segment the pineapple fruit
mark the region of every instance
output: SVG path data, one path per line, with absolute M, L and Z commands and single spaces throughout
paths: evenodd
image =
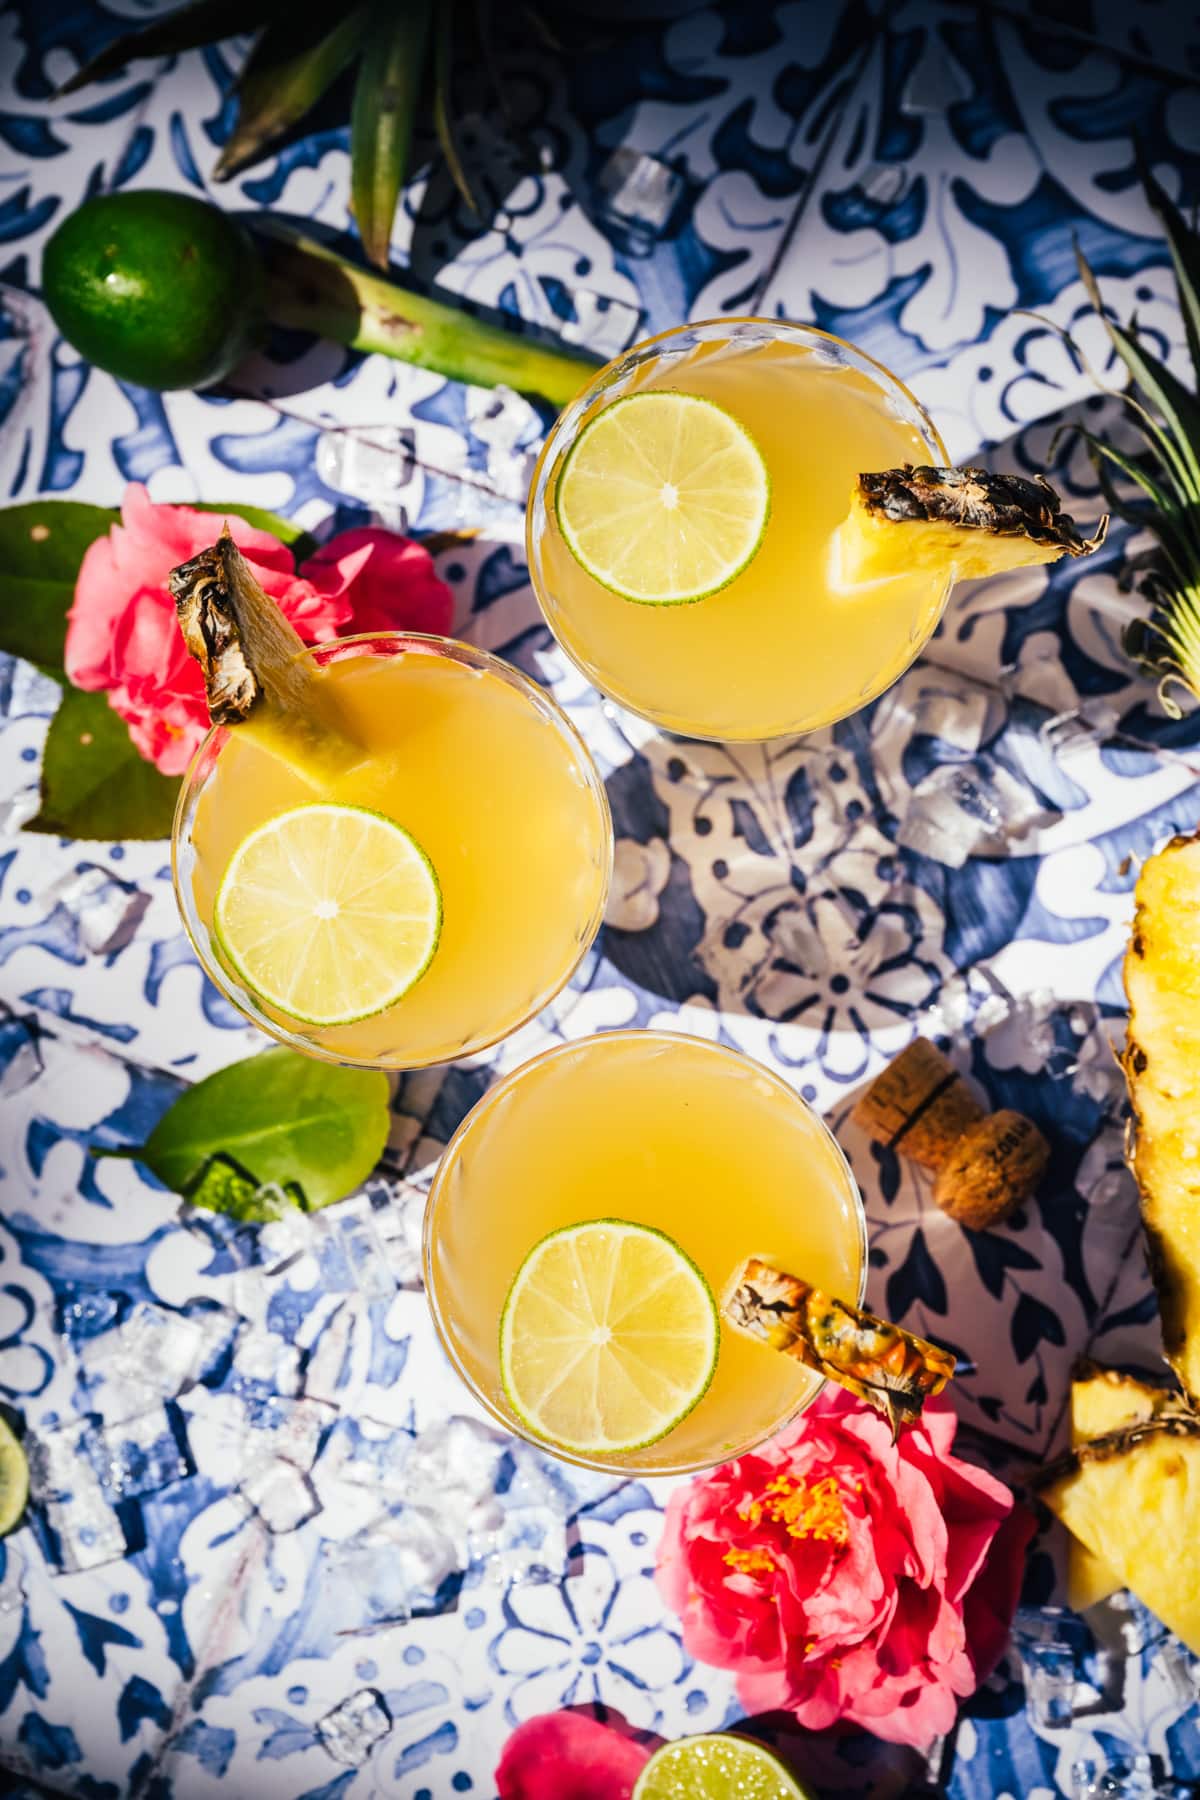
M 1152 1386 L 1120 1372 L 1088 1364 L 1080 1369 L 1071 1387 L 1071 1417 L 1072 1445 L 1077 1449 L 1096 1438 L 1155 1417 L 1172 1405 L 1180 1407 L 1179 1397 L 1166 1388 Z M 1081 1539 L 1072 1535 L 1068 1547 L 1067 1580 L 1068 1604 L 1081 1612 L 1105 1599 L 1124 1585 L 1124 1579 L 1113 1566 L 1086 1546 Z
M 1186 1553 L 1200 1533 L 1200 1418 L 1186 1410 L 1171 1410 L 1169 1405 L 1155 1416 L 1120 1427 L 1077 1447 L 1043 1474 L 1039 1482 L 1044 1500 L 1075 1537 L 1191 1649 L 1200 1653 L 1200 1559 Z
M 1200 837 L 1176 837 L 1144 865 L 1136 888 L 1136 912 L 1123 972 L 1130 1010 L 1128 1039 L 1123 1061 L 1133 1112 L 1132 1165 L 1138 1183 L 1151 1270 L 1158 1293 L 1165 1351 L 1193 1407 L 1200 1405 Z
M 1089 553 L 1103 542 L 1109 520 L 1102 519 L 1093 538 L 1083 538 L 1051 485 L 1040 477 L 1033 481 L 974 468 L 957 469 L 907 465 L 900 469 L 860 474 L 853 493 L 850 513 L 838 530 L 834 554 L 839 586 L 851 587 L 905 572 L 952 573 L 955 579 L 970 579 Z

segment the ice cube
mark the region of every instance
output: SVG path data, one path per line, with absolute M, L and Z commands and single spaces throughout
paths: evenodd
M 140 1302 L 125 1320 L 115 1328 L 87 1339 L 78 1350 L 80 1368 L 89 1403 L 111 1425 L 150 1411 L 158 1400 L 180 1394 L 193 1382 L 206 1357 L 207 1335 L 194 1318 Z
M 150 903 L 149 896 L 100 865 L 84 861 L 49 887 L 40 898 L 51 908 L 62 904 L 77 922 L 79 941 L 83 948 L 94 955 L 113 955 L 129 943 Z
M 597 218 L 622 249 L 633 255 L 648 255 L 667 229 L 685 190 L 684 178 L 670 166 L 625 144 L 614 151 L 599 171 Z
M 506 1506 L 497 1498 L 479 1505 L 467 1538 L 471 1563 L 482 1563 L 484 1580 L 492 1585 L 503 1586 L 560 1580 L 566 1572 L 568 1545 L 566 1523 L 558 1509 L 538 1504 Z
M 368 1301 L 387 1300 L 394 1295 L 397 1285 L 386 1251 L 375 1226 L 370 1209 L 356 1214 L 348 1214 L 336 1220 L 326 1220 L 327 1225 L 338 1233 L 342 1249 L 354 1285 Z
M 252 1398 L 266 1395 L 295 1396 L 300 1392 L 300 1353 L 297 1347 L 266 1328 L 248 1322 L 241 1331 L 234 1346 L 230 1383 L 232 1390 L 242 1396 Z
M 31 1495 L 52 1536 L 51 1554 L 60 1569 L 69 1573 L 97 1567 L 126 1555 L 126 1542 L 119 1518 L 109 1502 L 89 1454 L 90 1420 L 81 1420 L 54 1431 L 34 1433 L 27 1440 Z
M 302 1399 L 280 1400 L 273 1409 L 274 1424 L 271 1430 L 271 1447 L 274 1454 L 305 1472 L 311 1469 L 316 1460 L 321 1437 L 336 1415 L 333 1407 L 307 1397 Z
M 327 1465 L 340 1481 L 386 1495 L 395 1495 L 399 1488 L 405 1463 L 413 1446 L 413 1434 L 406 1430 L 389 1428 L 370 1419 L 344 1416 L 337 1421 L 326 1454 Z
M 372 1221 L 395 1282 L 405 1288 L 420 1288 L 423 1283 L 423 1226 L 428 1190 L 408 1180 L 392 1181 L 377 1179 L 368 1184 L 366 1191 L 372 1210 Z
M 466 1567 L 466 1558 L 454 1541 L 441 1516 L 418 1507 L 403 1505 L 394 1508 L 345 1543 L 347 1574 L 374 1612 L 381 1617 L 386 1606 L 391 1617 L 409 1617 L 413 1611 L 435 1607 L 442 1584 Z
M 241 1480 L 239 1491 L 271 1534 L 281 1535 L 293 1531 L 320 1512 L 320 1503 L 306 1474 L 281 1457 L 268 1456 L 257 1462 Z
M 352 1767 L 360 1767 L 366 1762 L 373 1749 L 391 1731 L 392 1721 L 381 1693 L 371 1688 L 362 1688 L 317 1721 L 317 1733 L 328 1754 L 337 1761 Z
M 88 1435 L 87 1450 L 103 1490 L 113 1503 L 146 1495 L 195 1472 L 182 1416 L 174 1405 L 159 1405 L 151 1411 Z
M 415 435 L 411 428 L 389 424 L 328 427 L 317 440 L 315 460 L 317 473 L 327 486 L 358 499 L 370 507 L 391 530 L 404 531 L 408 523 L 407 506 L 412 503 L 415 468 Z
M 897 836 L 900 846 L 951 868 L 961 868 L 972 855 L 1002 855 L 1054 817 L 1041 804 L 1031 789 L 990 758 L 976 758 L 969 762 L 940 764 L 914 788 Z
M 370 1325 L 365 1313 L 365 1304 L 360 1296 L 352 1295 L 346 1298 L 324 1325 L 310 1353 L 304 1374 L 304 1392 L 306 1396 L 334 1407 L 345 1405 L 354 1397 L 355 1388 L 351 1387 L 350 1350 L 360 1323 L 369 1331 Z
M 1080 1621 L 1060 1608 L 1047 1607 L 1039 1609 L 1022 1609 L 1017 1615 L 1013 1635 L 1024 1669 L 1027 1707 L 1034 1727 L 1044 1730 L 1063 1729 L 1071 1725 L 1074 1715 L 1077 1680 L 1077 1659 L 1083 1647 L 1085 1630 Z
M 8 1098 L 25 1089 L 41 1076 L 43 1068 L 36 1027 L 31 1021 L 17 1018 L 4 1008 L 0 1008 L 0 1098 Z
M 1074 1800 L 1135 1800 L 1180 1800 L 1183 1795 L 1192 1791 L 1190 1784 L 1182 1784 L 1169 1777 L 1161 1782 L 1156 1778 L 1154 1760 L 1146 1751 L 1112 1757 L 1103 1765 L 1092 1757 L 1079 1759 L 1072 1765 L 1071 1776 Z
M 426 1509 L 441 1520 L 466 1552 L 466 1540 L 475 1507 L 492 1496 L 504 1442 L 489 1429 L 468 1418 L 456 1416 L 429 1426 L 414 1439 L 399 1472 L 398 1494 L 413 1507 Z
M 23 1611 L 26 1599 L 25 1580 L 25 1559 L 11 1539 L 0 1544 L 0 1621 Z M 8 1629 L 0 1624 L 0 1635 L 8 1642 Z

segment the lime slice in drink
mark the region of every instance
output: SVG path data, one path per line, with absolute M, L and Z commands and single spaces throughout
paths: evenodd
M 28 1466 L 24 1450 L 5 1420 L 0 1419 L 0 1537 L 9 1533 L 18 1523 L 25 1509 L 28 1497 Z
M 765 461 L 751 436 L 733 416 L 708 399 L 673 391 L 649 390 L 612 403 L 587 425 L 569 453 L 557 486 L 556 510 L 559 528 L 573 555 L 593 578 L 625 599 L 658 606 L 695 602 L 728 585 L 751 559 L 762 541 L 770 510 L 770 486 Z
M 748 1739 L 723 1734 L 693 1737 L 666 1744 L 646 1764 L 634 1788 L 632 1800 L 814 1800 L 810 1791 L 796 1782 L 772 1754 Z
M 244 839 L 229 861 L 215 898 L 214 930 L 221 952 L 232 969 L 260 999 L 299 1022 L 320 1026 L 340 1025 L 381 1012 L 401 998 L 425 972 L 438 944 L 442 917 L 440 889 L 429 859 L 407 831 L 387 817 L 365 808 L 316 802 L 276 815 Z
M 511 1286 L 500 1325 L 500 1368 L 503 1387 L 513 1411 L 532 1432 L 557 1447 L 583 1453 L 615 1453 L 641 1448 L 660 1440 L 692 1410 L 709 1386 L 717 1359 L 720 1320 L 713 1295 L 698 1269 L 673 1240 L 655 1230 L 613 1218 L 566 1227 L 547 1236 L 528 1255 Z

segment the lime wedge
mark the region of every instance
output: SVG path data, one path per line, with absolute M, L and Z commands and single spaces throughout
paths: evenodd
M 696 602 L 729 584 L 754 556 L 764 536 L 770 509 L 770 485 L 765 462 L 752 437 L 736 419 L 712 401 L 684 393 L 652 389 L 612 403 L 589 423 L 569 452 L 557 486 L 556 509 L 559 528 L 571 552 L 593 578 L 623 598 L 647 604 L 664 605 Z
M 438 944 L 442 915 L 440 890 L 430 861 L 409 833 L 389 818 L 368 809 L 317 802 L 276 815 L 242 841 L 224 872 L 214 906 L 214 930 L 221 952 L 234 971 L 259 998 L 299 1022 L 321 1026 L 341 1025 L 382 1011 L 400 999 L 425 972 Z
M 28 1466 L 24 1450 L 9 1426 L 0 1417 L 0 1537 L 8 1534 L 18 1523 L 25 1509 L 28 1497 Z
M 632 1800 L 815 1800 L 810 1791 L 795 1781 L 771 1753 L 748 1739 L 721 1734 L 682 1739 L 662 1746 L 644 1767 L 634 1789 Z
M 538 1243 L 520 1267 L 505 1304 L 500 1331 L 500 1376 L 512 1410 L 532 1432 L 555 1446 L 583 1453 L 629 1451 L 659 1441 L 691 1411 L 709 1386 L 717 1360 L 720 1321 L 713 1295 L 698 1269 L 672 1239 L 655 1230 L 613 1218 L 561 1228 Z

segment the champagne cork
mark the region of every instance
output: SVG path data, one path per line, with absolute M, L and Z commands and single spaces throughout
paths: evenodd
M 960 1074 L 931 1042 L 917 1038 L 879 1075 L 854 1106 L 852 1117 L 871 1137 L 933 1173 L 935 1202 L 960 1224 L 982 1230 L 1002 1220 L 1034 1192 L 1049 1159 L 1049 1146 L 1036 1125 L 1010 1108 L 988 1114 Z

